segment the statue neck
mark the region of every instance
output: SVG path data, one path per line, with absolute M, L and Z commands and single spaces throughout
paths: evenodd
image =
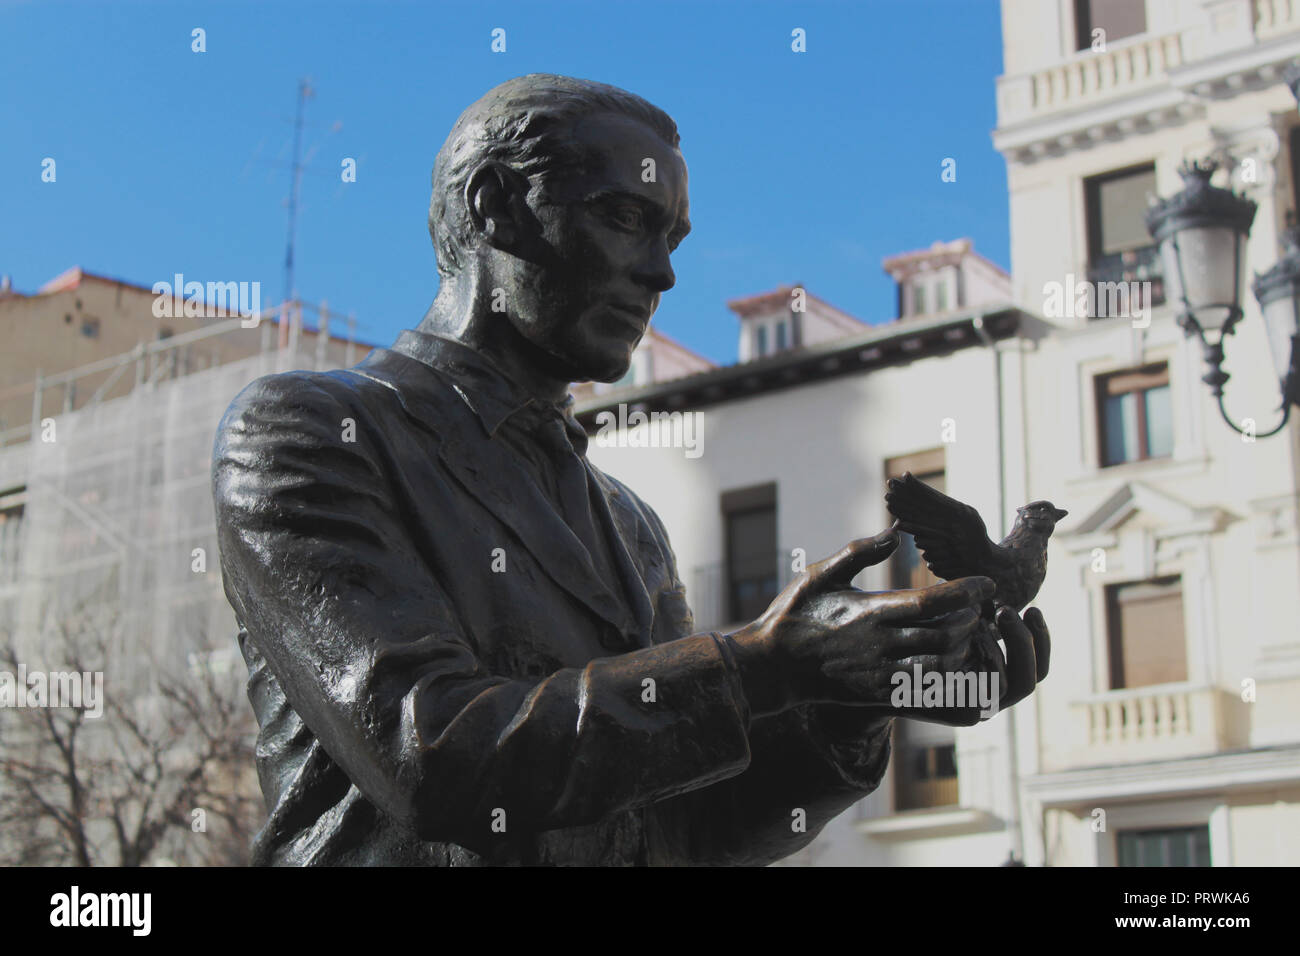
M 548 374 L 549 357 L 534 345 L 523 338 L 503 313 L 492 311 L 490 291 L 477 275 L 444 279 L 434 302 L 417 328 L 421 332 L 453 340 L 484 355 L 525 394 L 549 402 L 560 402 L 568 395 L 570 381 Z

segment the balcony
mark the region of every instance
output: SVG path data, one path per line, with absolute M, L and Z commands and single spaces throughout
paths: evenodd
M 1184 63 L 1181 33 L 1160 36 L 1141 35 L 1112 43 L 1106 51 L 1082 50 L 1064 62 L 1032 73 L 1000 77 L 998 81 L 999 127 L 1005 128 L 1047 114 L 1073 110 L 1163 83 L 1168 71 Z
M 1159 685 L 1107 692 L 1072 703 L 1072 724 L 1075 735 L 1072 763 L 1078 766 L 1135 763 L 1197 755 L 1213 754 L 1238 745 L 1237 697 L 1217 687 L 1180 684 Z
M 1254 0 L 1255 14 L 1255 36 L 1262 40 L 1296 29 L 1300 24 L 1300 0 Z
M 910 810 L 956 806 L 959 801 L 959 788 L 957 776 L 917 780 L 899 780 L 896 789 L 896 810 L 900 812 Z
M 1097 319 L 1118 316 L 1130 317 L 1145 305 L 1156 307 L 1165 304 L 1163 265 L 1155 245 L 1098 257 L 1088 264 L 1085 272 L 1094 292 L 1091 318 Z M 1142 297 L 1147 287 L 1143 283 L 1149 283 L 1150 303 L 1143 302 Z M 1127 286 L 1123 291 L 1118 288 L 1121 282 Z
M 793 576 L 790 550 L 780 550 L 747 555 L 737 559 L 735 570 L 730 573 L 726 561 L 694 567 L 687 596 L 695 617 L 697 630 L 728 630 L 732 627 L 747 623 L 758 617 Z
M 960 755 L 961 771 L 959 775 L 918 779 L 905 773 L 909 755 L 896 749 L 890 766 L 894 780 L 893 810 L 877 816 L 866 815 L 866 807 L 860 804 L 860 817 L 854 826 L 860 833 L 878 839 L 914 840 L 994 831 L 1003 828 L 1004 823 L 993 809 L 996 805 L 1001 746 L 963 749 Z

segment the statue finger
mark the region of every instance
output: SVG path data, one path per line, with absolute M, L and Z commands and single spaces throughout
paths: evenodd
M 1051 648 L 1050 635 L 1043 613 L 1036 607 L 1031 607 L 1024 613 L 1024 619 L 1033 637 L 1037 676 L 1037 681 L 1042 681 L 1048 675 Z
M 848 588 L 853 578 L 866 567 L 878 564 L 888 558 L 899 545 L 898 532 L 891 528 L 873 537 L 861 538 L 851 542 L 839 552 L 809 568 L 810 585 L 815 588 L 829 587 Z
M 998 629 L 1006 645 L 1007 691 L 1003 698 L 1002 707 L 1009 707 L 1026 697 L 1033 689 L 1036 683 L 1036 667 L 1033 635 L 1017 613 L 1011 608 L 1004 607 L 998 610 L 997 619 Z

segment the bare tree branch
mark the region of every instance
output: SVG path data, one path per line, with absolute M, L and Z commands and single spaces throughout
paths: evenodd
M 250 839 L 263 808 L 252 773 L 254 724 L 233 675 L 218 675 L 209 664 L 206 635 L 186 635 L 177 647 L 196 647 L 188 673 L 152 661 L 151 680 L 135 680 L 131 667 L 106 668 L 119 622 L 112 599 L 73 608 L 47 610 L 51 633 L 40 640 L 43 664 L 78 673 L 106 673 L 103 716 L 94 720 L 78 708 L 0 708 L 0 865 L 140 866 L 163 862 L 227 865 L 246 863 Z M 25 661 L 14 633 L 0 633 L 0 668 L 16 672 Z M 194 821 L 195 810 L 202 810 L 206 825 L 200 829 Z

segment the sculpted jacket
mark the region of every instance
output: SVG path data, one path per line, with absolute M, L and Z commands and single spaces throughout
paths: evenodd
M 582 459 L 594 482 L 593 504 L 620 587 L 612 590 L 500 427 L 524 400 L 486 360 L 461 344 L 411 331 L 348 371 L 284 373 L 255 381 L 233 402 L 220 427 L 214 453 L 213 484 L 225 590 L 239 622 L 239 644 L 249 670 L 248 692 L 259 724 L 257 767 L 270 815 L 252 850 L 255 864 L 495 865 L 500 864 L 766 864 L 806 846 L 827 821 L 876 787 L 888 761 L 890 723 L 856 708 L 807 705 L 753 720 L 726 643 L 716 634 L 692 634 L 693 622 L 665 530 L 655 513 L 627 488 Z

